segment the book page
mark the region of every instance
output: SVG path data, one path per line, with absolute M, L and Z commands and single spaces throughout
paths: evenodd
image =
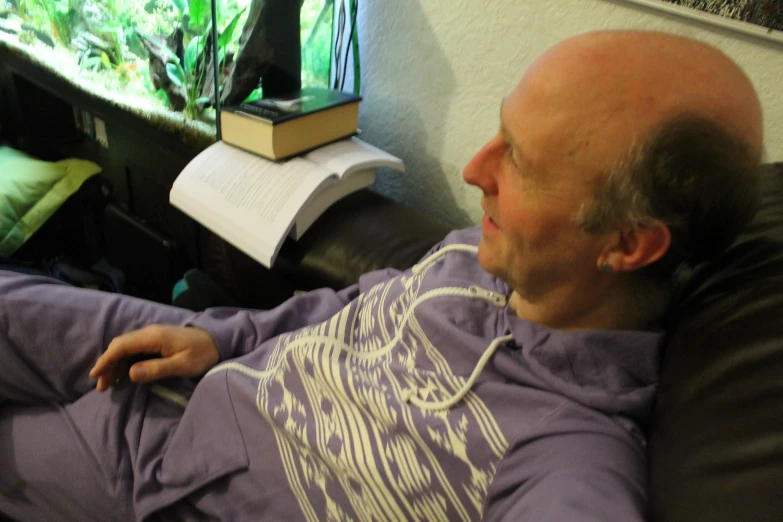
M 223 201 L 211 202 L 204 198 L 204 194 L 195 185 L 191 186 L 180 185 L 170 192 L 170 203 L 222 238 L 265 266 L 270 268 L 274 260 L 278 250 L 272 238 L 267 239 L 266 237 L 253 232 L 250 227 L 240 226 L 231 212 L 226 210 L 226 205 Z
M 209 147 L 188 164 L 175 181 L 170 196 L 172 203 L 209 228 L 220 222 L 221 231 L 213 230 L 229 241 L 229 235 L 235 238 L 232 244 L 246 251 L 247 246 L 236 244 L 236 230 L 225 232 L 228 220 L 235 229 L 243 230 L 248 242 L 262 240 L 273 247 L 275 254 L 304 204 L 309 200 L 314 192 L 333 174 L 322 167 L 302 158 L 296 158 L 283 162 L 273 162 L 218 141 Z M 198 216 L 180 206 L 183 197 L 198 202 Z
M 318 191 L 297 216 L 294 225 L 288 235 L 298 241 L 314 222 L 332 205 L 342 198 L 374 183 L 375 179 L 375 169 L 367 169 L 353 174 L 348 178 L 337 183 L 326 184 L 322 190 Z
M 335 173 L 341 178 L 346 177 L 359 170 L 364 170 L 372 168 L 385 167 L 404 172 L 404 164 L 402 160 L 357 138 L 353 137 L 346 140 L 339 141 L 314 150 L 303 157 L 323 166 L 328 170 Z

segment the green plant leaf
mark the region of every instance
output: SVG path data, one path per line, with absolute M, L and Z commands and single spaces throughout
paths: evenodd
M 186 2 L 186 0 L 170 0 L 171 4 L 179 11 L 180 15 L 184 15 L 187 7 Z
M 221 48 L 227 46 L 231 41 L 233 37 L 233 34 L 239 21 L 241 16 L 247 8 L 243 8 L 240 12 L 235 15 L 235 16 L 223 31 L 220 35 L 218 39 L 218 47 Z
M 187 74 L 193 74 L 199 57 L 205 45 L 206 38 L 200 36 L 196 36 L 189 41 L 186 47 L 184 55 L 184 68 Z
M 67 14 L 70 10 L 70 6 L 68 2 L 66 1 L 59 1 L 55 3 L 55 8 L 58 13 L 62 15 L 63 15 Z
M 249 103 L 257 100 L 263 98 L 263 92 L 262 88 L 256 88 L 249 94 L 245 100 L 243 100 L 243 103 Z
M 169 98 L 166 92 L 163 88 L 161 88 L 154 92 L 156 98 L 160 100 L 163 104 L 168 106 L 169 104 Z
M 96 56 L 92 56 L 87 58 L 82 61 L 81 68 L 82 70 L 85 69 L 95 70 L 101 63 L 101 57 Z
M 208 97 L 200 97 L 196 99 L 196 103 L 205 104 L 211 103 L 211 99 Z
M 167 63 L 166 68 L 167 74 L 170 80 L 178 87 L 182 87 L 185 83 L 185 79 L 184 72 L 182 68 L 173 63 Z
M 190 0 L 189 4 L 190 24 L 199 34 L 211 16 L 211 9 L 207 8 L 208 4 L 206 0 Z
M 161 45 L 160 49 L 167 59 L 169 61 L 175 62 L 179 62 L 179 58 L 176 54 L 172 49 L 165 45 Z
M 109 42 L 111 44 L 120 43 L 120 44 L 124 43 L 124 36 L 123 29 L 121 25 L 117 24 L 117 25 L 101 27 L 99 31 L 102 33 L 107 34 L 113 35 L 116 40 L 108 39 L 104 38 L 104 40 Z

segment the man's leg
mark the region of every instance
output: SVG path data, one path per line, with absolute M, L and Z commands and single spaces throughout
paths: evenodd
M 71 404 L 26 405 L 8 404 L 0 408 L 0 512 L 18 521 L 122 522 L 136 520 L 133 505 L 134 493 L 154 479 L 154 470 L 170 437 L 174 433 L 183 411 L 181 407 L 151 395 L 148 386 L 131 384 L 103 393 L 92 390 Z
M 132 515 L 133 490 L 153 479 L 154 463 L 178 424 L 182 409 L 150 395 L 148 386 L 127 385 L 104 393 L 96 392 L 88 373 L 97 358 L 116 335 L 155 323 L 185 324 L 194 312 L 116 294 L 103 293 L 72 287 L 44 277 L 31 277 L 0 271 L 0 513 L 22 520 L 128 520 Z
M 184 324 L 194 312 L 125 296 L 72 287 L 49 278 L 28 276 L 0 271 L 0 402 L 33 403 L 50 402 L 71 403 L 95 387 L 95 383 L 88 376 L 89 371 L 113 338 L 122 333 L 156 323 L 173 324 Z
M 86 440 L 82 432 L 83 427 L 75 424 L 69 412 L 79 401 L 71 405 L 6 405 L 0 409 L 0 483 L 0 512 L 18 521 L 47 520 L 120 521 L 133 520 L 131 502 L 132 482 L 126 474 L 128 468 L 127 455 L 123 455 L 117 440 L 107 440 L 100 444 L 101 456 L 96 455 L 96 440 Z M 100 420 L 106 423 L 107 438 L 115 438 L 117 419 Z M 95 414 L 101 416 L 105 412 L 100 410 Z

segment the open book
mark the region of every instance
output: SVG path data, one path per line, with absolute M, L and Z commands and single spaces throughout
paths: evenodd
M 265 266 L 271 267 L 285 238 L 290 235 L 294 240 L 299 239 L 315 220 L 335 201 L 374 182 L 376 167 L 384 167 L 405 171 L 402 160 L 356 138 L 350 138 L 314 150 L 307 154 L 284 162 L 274 162 L 233 147 L 223 142 L 217 142 L 202 152 L 187 165 L 174 182 L 170 194 L 170 203 Z

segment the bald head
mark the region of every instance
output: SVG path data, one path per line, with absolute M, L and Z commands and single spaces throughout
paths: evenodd
M 479 261 L 486 270 L 501 277 L 513 288 L 512 307 L 522 317 L 560 327 L 627 327 L 646 323 L 660 315 L 675 268 L 683 262 L 698 263 L 720 253 L 755 212 L 758 199 L 758 163 L 762 139 L 761 113 L 755 91 L 742 71 L 720 51 L 685 38 L 654 32 L 622 31 L 584 34 L 558 44 L 536 60 L 501 106 L 499 133 L 464 167 L 463 179 L 482 190 L 482 239 L 479 245 Z
M 584 146 L 585 160 L 602 164 L 613 161 L 621 151 L 642 140 L 656 126 L 681 114 L 689 114 L 704 117 L 745 142 L 751 156 L 748 161 L 758 163 L 762 151 L 763 129 L 760 105 L 752 84 L 740 68 L 724 54 L 711 46 L 686 38 L 664 33 L 640 31 L 604 31 L 584 34 L 567 40 L 553 47 L 540 57 L 527 72 L 523 81 L 537 88 L 557 90 L 560 103 L 579 109 L 585 120 L 576 144 Z
M 518 88 L 538 94 L 538 101 L 531 103 L 560 116 L 551 119 L 553 132 L 543 142 L 552 145 L 547 152 L 568 159 L 553 166 L 593 185 L 594 198 L 584 202 L 575 218 L 587 232 L 606 232 L 619 224 L 660 223 L 671 232 L 671 247 L 656 268 L 666 274 L 683 259 L 693 262 L 706 260 L 722 251 L 754 213 L 758 200 L 758 177 L 755 171 L 762 153 L 763 125 L 759 100 L 749 79 L 734 62 L 716 48 L 687 38 L 658 32 L 632 31 L 604 31 L 581 35 L 560 43 L 541 56 L 525 74 Z

